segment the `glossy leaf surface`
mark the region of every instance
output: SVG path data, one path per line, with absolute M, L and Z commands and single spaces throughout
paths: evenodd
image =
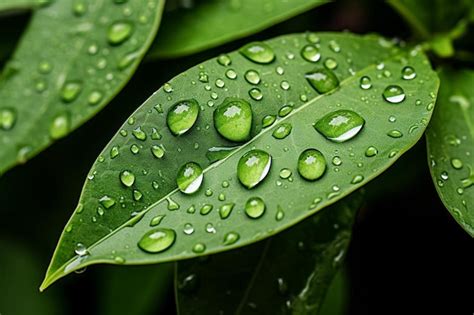
M 150 57 L 176 57 L 190 54 L 220 45 L 227 42 L 250 35 L 318 6 L 330 2 L 325 0 L 294 0 L 290 1 L 282 0 L 271 1 L 261 0 L 209 0 L 205 1 L 194 1 L 194 6 L 177 8 L 166 13 L 163 24 L 156 41 L 150 51 Z
M 361 194 L 355 193 L 287 230 L 264 241 L 239 249 L 219 254 L 178 263 L 176 282 L 178 308 L 180 314 L 201 314 L 203 309 L 213 314 L 318 314 L 333 278 L 344 259 L 350 239 L 352 225 L 356 213 L 361 203 Z
M 427 141 L 430 169 L 434 184 L 441 199 L 446 207 L 457 221 L 470 235 L 474 237 L 474 159 L 473 155 L 474 141 L 474 71 L 466 70 L 442 70 L 439 75 L 442 83 L 436 109 L 431 123 L 427 131 Z
M 0 82 L 0 111 L 9 113 L 9 122 L 0 129 L 0 173 L 19 163 L 23 163 L 56 140 L 63 137 L 93 116 L 117 94 L 130 78 L 156 33 L 164 1 L 160 0 L 149 0 L 145 6 L 141 0 L 130 0 L 125 3 L 110 1 L 74 1 L 68 0 L 54 2 L 36 11 L 11 60 L 5 67 Z
M 431 116 L 438 88 L 438 78 L 423 53 L 416 49 L 402 49 L 379 37 L 330 33 L 289 35 L 253 44 L 255 55 L 251 58 L 236 52 L 207 61 L 170 80 L 132 115 L 100 155 L 89 173 L 78 207 L 65 228 L 50 266 L 43 288 L 55 280 L 82 266 L 98 263 L 141 264 L 178 260 L 222 251 L 252 243 L 282 231 L 350 193 L 381 173 L 419 140 Z M 213 126 L 215 110 L 237 97 L 251 104 L 252 120 L 251 139 L 245 142 L 229 142 Z M 166 117 L 193 108 L 190 97 L 199 104 L 199 113 L 195 124 L 183 134 L 176 136 L 168 130 Z M 195 193 L 187 194 L 177 189 L 177 173 L 188 162 L 198 163 L 205 171 L 189 185 Z M 307 60 L 300 52 L 312 43 L 321 55 L 316 62 Z M 243 211 L 256 196 L 265 204 L 265 211 Z M 265 57 L 273 52 L 274 60 L 269 63 L 259 63 L 263 52 Z M 237 106 L 227 113 L 230 120 L 240 110 Z M 332 73 L 331 82 L 320 82 L 328 71 Z M 334 89 L 321 95 L 316 88 L 327 88 L 332 85 Z M 409 79 L 402 79 L 408 65 L 412 70 Z M 278 116 L 278 121 L 269 126 L 273 119 L 270 115 Z M 324 117 L 327 124 L 314 124 Z M 341 113 L 330 119 L 326 118 L 333 112 Z M 347 123 L 349 129 L 340 128 Z

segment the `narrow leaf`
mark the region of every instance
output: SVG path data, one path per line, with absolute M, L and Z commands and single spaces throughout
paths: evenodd
M 420 139 L 431 115 L 438 87 L 438 79 L 424 54 L 416 49 L 402 49 L 379 37 L 329 33 L 285 35 L 265 42 L 246 45 L 242 50 L 207 61 L 174 78 L 142 105 L 128 120 L 104 150 L 91 170 L 76 211 L 65 228 L 53 258 L 43 287 L 78 268 L 95 263 L 117 263 L 140 264 L 165 262 L 218 252 L 252 243 L 282 231 L 350 193 L 381 173 Z
M 474 146 L 474 71 L 466 70 L 441 70 L 440 75 L 442 86 L 433 119 L 427 131 L 427 143 L 429 158 L 429 162 L 432 178 L 438 193 L 442 201 L 458 223 L 472 236 L 474 236 L 474 158 L 472 150 Z
M 49 0 L 1 0 L 0 3 L 0 12 L 3 11 L 15 10 L 20 9 L 28 9 L 35 8 L 41 5 L 45 5 L 49 3 L 51 1 Z
M 80 2 L 68 0 L 55 2 L 36 11 L 11 61 L 7 64 L 0 82 L 0 144 L 2 148 L 0 152 L 0 174 L 16 164 L 24 162 L 59 138 L 63 137 L 90 118 L 109 102 L 121 89 L 131 76 L 150 44 L 157 30 L 164 0 L 150 0 L 146 6 L 141 0 L 131 0 L 124 4 L 111 1 L 84 1 Z
M 201 314 L 204 309 L 210 314 L 250 314 L 255 312 L 261 314 L 318 314 L 333 278 L 344 259 L 349 242 L 355 214 L 361 203 L 361 195 L 357 194 L 347 198 L 294 226 L 286 231 L 264 241 L 239 249 L 199 259 L 183 261 L 178 264 L 176 281 L 178 310 L 182 314 Z
M 187 55 L 217 46 L 224 43 L 256 33 L 264 29 L 318 6 L 330 2 L 326 0 L 294 0 L 290 1 L 282 0 L 271 1 L 259 0 L 208 0 L 206 1 L 194 1 L 193 6 L 176 9 L 166 13 L 163 20 L 163 24 L 157 40 L 150 50 L 149 57 L 154 58 L 167 58 Z

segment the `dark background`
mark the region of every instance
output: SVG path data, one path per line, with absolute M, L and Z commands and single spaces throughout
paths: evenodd
M 145 61 L 125 89 L 99 114 L 66 138 L 61 140 L 26 164 L 15 168 L 0 178 L 0 296 L 0 311 L 1 315 L 20 314 L 105 314 L 103 303 L 134 304 L 124 296 L 114 296 L 108 285 L 128 287 L 132 291 L 150 291 L 150 299 L 156 298 L 155 309 L 144 314 L 175 314 L 174 301 L 171 286 L 165 300 L 160 299 L 159 289 L 151 283 L 156 266 L 143 267 L 141 271 L 134 267 L 93 266 L 83 274 L 66 277 L 41 294 L 37 291 L 63 227 L 75 206 L 88 171 L 98 154 L 126 118 L 152 93 L 170 78 L 199 62 L 223 52 L 233 50 L 253 39 L 264 39 L 291 32 L 346 30 L 358 33 L 378 32 L 385 36 L 410 40 L 410 31 L 398 14 L 382 1 L 340 1 L 332 4 L 325 5 L 251 37 L 186 58 L 163 61 Z M 473 241 L 454 221 L 438 199 L 429 174 L 426 159 L 425 144 L 422 140 L 391 169 L 367 187 L 368 202 L 359 215 L 347 261 L 347 268 L 350 286 L 349 314 L 384 314 L 388 313 L 415 314 L 472 314 L 474 310 L 474 290 L 469 285 L 474 282 Z M 0 18 L 0 36 L 12 36 L 18 39 L 29 18 L 28 11 Z M 133 276 L 137 271 L 135 281 L 122 277 L 126 271 Z M 115 315 L 123 314 L 118 306 Z

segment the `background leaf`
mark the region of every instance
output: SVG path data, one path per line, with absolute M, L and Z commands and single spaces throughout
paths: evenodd
M 12 59 L 5 67 L 0 83 L 0 113 L 2 121 L 0 127 L 0 174 L 17 163 L 23 163 L 55 140 L 64 136 L 95 114 L 119 92 L 131 76 L 155 35 L 161 15 L 164 0 L 151 0 L 146 7 L 141 0 L 132 0 L 124 4 L 118 4 L 111 1 L 92 1 L 78 2 L 69 1 L 56 1 L 48 6 L 36 11 Z
M 27 9 L 34 8 L 38 6 L 47 4 L 50 1 L 46 0 L 2 0 L 0 3 L 0 12 L 3 11 L 22 9 Z
M 89 173 L 78 208 L 63 232 L 42 288 L 73 270 L 95 263 L 118 263 L 139 264 L 169 261 L 197 256 L 191 249 L 199 242 L 205 243 L 207 254 L 245 245 L 270 236 L 292 225 L 355 190 L 382 172 L 419 140 L 430 118 L 437 92 L 438 80 L 423 53 L 416 49 L 402 49 L 380 37 L 329 33 L 283 36 L 266 42 L 274 51 L 277 59 L 269 65 L 259 65 L 247 59 L 237 52 L 205 62 L 174 78 L 142 105 L 128 120 L 102 153 Z M 254 115 L 253 139 L 238 146 L 222 138 L 211 126 L 214 108 L 228 97 L 238 97 L 250 102 Z M 327 114 L 340 109 L 356 110 L 367 122 L 357 137 L 345 143 L 333 143 L 316 132 L 312 124 Z M 264 183 L 249 191 L 239 184 L 236 175 L 236 167 L 242 154 L 253 148 L 265 150 L 274 157 L 272 168 Z M 177 169 L 191 160 L 204 166 L 209 164 L 208 156 L 215 147 L 233 147 L 234 151 L 224 159 L 209 166 L 205 171 L 203 188 L 191 197 L 176 190 Z M 198 121 L 188 134 L 178 137 L 172 135 L 166 126 L 165 115 L 174 104 L 191 96 L 195 98 L 201 109 Z M 152 255 L 138 248 L 137 243 L 150 228 L 151 221 L 161 215 L 165 216 L 159 226 L 174 229 L 177 235 L 174 245 L 163 253 Z M 325 155 L 328 166 L 326 174 L 316 182 L 304 181 L 296 170 L 298 155 L 309 147 L 317 148 Z M 330 67 L 341 83 L 333 93 L 320 94 L 308 84 L 304 74 L 317 68 L 322 69 L 323 64 Z M 258 220 L 249 219 L 243 212 L 247 198 L 261 196 L 266 204 L 266 214 Z M 382 95 L 390 85 L 398 85 L 404 90 L 405 99 L 396 105 L 385 100 Z M 299 52 L 312 41 L 316 43 L 322 57 L 314 64 L 304 59 Z M 292 125 L 291 134 L 283 139 L 275 139 L 272 134 L 282 121 Z M 265 116 L 280 114 L 279 124 L 263 129 L 261 121 Z M 250 69 L 259 72 L 260 81 L 256 86 L 247 82 L 243 76 Z M 221 218 L 219 207 L 234 203 L 233 214 L 225 220 Z M 229 246 L 223 244 L 224 236 L 237 231 L 241 240 Z M 134 174 L 132 187 L 125 187 L 120 178 L 124 171 Z M 87 248 L 88 255 L 77 256 L 73 253 L 79 242 Z M 409 79 L 401 79 L 407 65 L 416 69 Z M 208 216 L 199 214 L 201 208 L 208 204 L 215 208 Z M 153 153 L 157 145 L 166 151 L 161 159 Z M 293 172 L 290 177 L 279 174 L 284 167 Z M 192 233 L 183 233 L 186 223 L 192 225 Z M 370 78 L 370 86 L 362 79 L 365 75 Z M 289 104 L 294 110 L 284 116 Z M 227 58 L 232 64 L 223 65 Z
M 470 235 L 474 237 L 474 211 L 473 207 L 474 199 L 474 158 L 471 151 L 474 146 L 474 92 L 472 88 L 474 84 L 474 71 L 466 70 L 449 70 L 445 69 L 440 72 L 442 86 L 433 119 L 426 133 L 431 175 L 437 191 L 444 204 L 456 220 Z
M 201 314 L 204 309 L 211 314 L 318 314 L 334 276 L 344 259 L 349 243 L 353 221 L 362 200 L 360 193 L 356 193 L 285 231 L 264 241 L 239 249 L 219 254 L 178 263 L 176 284 L 178 309 L 180 314 Z
M 172 8 L 164 17 L 163 24 L 156 41 L 152 47 L 149 54 L 151 58 L 159 57 L 163 58 L 175 57 L 192 54 L 257 32 L 318 6 L 330 2 L 326 0 L 294 0 L 290 1 L 282 0 L 271 1 L 259 0 L 209 0 L 205 1 L 191 1 L 192 5 L 185 7 Z

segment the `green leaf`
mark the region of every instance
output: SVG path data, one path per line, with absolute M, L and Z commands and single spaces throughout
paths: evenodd
M 473 6 L 471 0 L 456 0 L 452 1 L 442 0 L 389 0 L 388 2 L 407 22 L 418 36 L 423 39 L 429 39 L 435 35 L 439 36 L 439 33 L 447 33 L 463 25 L 469 17 L 469 13 Z
M 113 263 L 144 264 L 178 260 L 218 252 L 252 243 L 282 231 L 350 193 L 381 173 L 420 139 L 431 115 L 438 87 L 438 79 L 423 52 L 417 49 L 400 48 L 377 36 L 358 36 L 346 33 L 313 33 L 283 36 L 255 45 L 262 49 L 246 49 L 245 54 L 257 50 L 256 60 L 268 62 L 273 54 L 274 60 L 269 63 L 255 63 L 237 51 L 203 63 L 174 78 L 145 102 L 128 120 L 103 151 L 89 173 L 78 207 L 63 232 L 42 288 L 78 268 L 97 263 Z M 249 140 L 237 143 L 225 140 L 213 126 L 213 115 L 218 106 L 229 106 L 229 115 L 239 111 L 254 120 Z M 334 123 L 350 124 L 356 116 L 358 125 L 343 134 L 329 132 L 327 137 L 337 137 L 331 142 L 322 135 L 327 130 L 320 124 L 312 124 L 341 109 L 347 111 L 335 117 Z M 236 173 L 238 164 L 245 169 L 246 163 L 238 161 L 244 156 L 251 161 L 268 161 L 272 158 L 270 171 L 262 183 L 255 185 L 261 178 L 257 173 L 242 171 L 240 178 L 246 185 L 241 185 Z M 185 174 L 188 167 L 198 183 L 200 168 L 204 169 L 202 187 L 192 195 L 183 194 L 177 188 L 177 173 Z M 171 110 L 170 122 L 179 114 L 183 117 L 182 130 L 190 129 L 179 137 L 172 134 L 166 124 L 166 115 Z M 248 199 L 259 196 L 266 205 L 265 215 L 255 220 L 261 213 L 256 206 L 247 216 L 243 210 Z M 230 134 L 242 139 L 246 132 L 232 132 L 235 121 L 219 115 L 219 126 L 227 128 Z M 302 49 L 312 57 L 318 50 L 322 57 L 316 62 L 309 62 L 299 54 Z M 268 115 L 278 115 L 280 119 L 270 127 L 262 128 L 262 119 L 268 125 Z M 78 242 L 88 248 L 87 255 L 77 256 L 74 252 Z M 304 180 L 298 173 L 297 164 L 302 164 L 302 173 L 308 177 L 320 177 L 315 181 Z M 335 90 L 320 95 L 306 77 L 320 90 L 339 85 Z M 403 95 L 396 95 L 401 87 L 406 99 L 396 104 L 384 100 L 384 90 L 391 102 L 400 101 Z M 136 245 L 142 238 L 141 247 L 153 251 L 168 249 L 156 254 L 147 253 Z M 159 216 L 164 216 L 158 226 L 164 232 L 153 235 Z M 303 150 L 310 166 L 297 161 Z M 189 129 L 196 112 L 196 102 L 200 109 L 195 125 Z M 256 163 L 255 171 L 266 172 L 264 165 Z M 410 75 L 411 80 L 402 79 L 402 69 Z M 155 242 L 153 236 L 167 236 L 161 242 Z M 415 69 L 415 73 L 406 70 L 407 64 Z M 197 185 L 186 185 L 190 193 Z M 350 136 L 355 136 L 350 141 L 339 143 Z M 310 41 L 319 43 L 308 49 Z M 196 243 L 203 243 L 207 250 L 199 252 L 203 247 Z M 334 69 L 328 71 L 322 64 Z
M 0 125 L 0 173 L 19 163 L 23 163 L 56 140 L 64 136 L 90 118 L 109 102 L 121 89 L 129 79 L 155 36 L 161 15 L 164 0 L 151 0 L 144 6 L 142 0 L 131 0 L 124 4 L 119 4 L 112 1 L 88 1 L 78 2 L 70 1 L 56 1 L 52 4 L 36 11 L 11 61 L 7 64 L 0 82 L 0 112 L 4 113 L 8 112 L 8 122 Z
M 37 7 L 41 5 L 45 5 L 49 3 L 51 1 L 49 0 L 2 0 L 0 3 L 0 12 L 3 11 L 22 9 L 29 9 Z
M 356 193 L 285 231 L 264 241 L 239 249 L 203 258 L 179 262 L 175 284 L 177 291 L 177 303 L 179 314 L 202 314 L 202 309 L 211 314 L 250 314 L 254 312 L 261 314 L 318 314 L 333 279 L 343 261 L 348 247 L 355 215 L 361 204 L 362 194 Z
M 154 58 L 158 57 L 163 58 L 177 57 L 192 54 L 255 33 L 318 6 L 330 2 L 326 0 L 294 0 L 290 1 L 282 0 L 271 1 L 259 0 L 207 0 L 205 1 L 195 1 L 194 6 L 190 8 L 179 8 L 166 13 L 163 20 L 163 24 L 156 41 L 150 50 L 149 57 Z
M 433 181 L 440 197 L 445 206 L 467 233 L 474 237 L 474 158 L 471 151 L 474 146 L 474 93 L 473 89 L 474 83 L 474 71 L 468 70 L 450 70 L 444 69 L 439 73 L 442 84 L 434 115 L 426 134 L 430 168 Z

